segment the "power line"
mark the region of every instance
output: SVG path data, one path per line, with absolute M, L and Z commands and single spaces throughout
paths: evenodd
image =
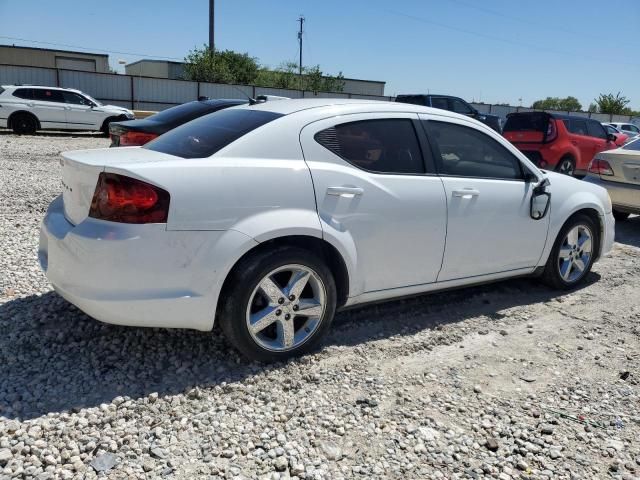
M 583 54 L 553 49 L 520 41 L 512 40 L 483 33 L 446 24 L 421 17 L 392 10 L 385 9 L 386 12 L 397 16 L 408 18 L 412 20 L 437 26 L 446 29 L 476 36 L 512 45 L 517 45 L 526 47 L 530 49 L 558 54 L 573 57 L 580 57 L 594 61 L 640 68 L 640 64 L 612 61 L 607 58 L 601 58 Z
M 92 48 L 81 46 L 34 40 L 5 36 L 0 35 L 0 38 L 16 41 L 55 46 L 61 47 L 74 48 L 87 51 L 110 53 L 123 55 L 127 55 L 145 57 L 172 60 L 184 61 L 184 58 L 153 55 L 141 53 L 106 50 L 107 49 Z

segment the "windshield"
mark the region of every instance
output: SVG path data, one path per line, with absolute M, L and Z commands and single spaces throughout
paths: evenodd
M 209 157 L 221 149 L 253 130 L 282 116 L 283 114 L 242 108 L 223 110 L 206 115 L 173 129 L 147 144 L 143 148 L 185 158 L 204 158 Z
M 640 151 L 640 139 L 637 139 L 627 144 L 622 147 L 623 149 L 628 150 Z
M 212 112 L 216 110 L 216 107 L 206 103 L 197 101 L 193 101 L 167 109 L 148 117 L 148 120 L 157 122 L 170 124 L 175 123 L 181 124 L 201 116 L 208 112 Z

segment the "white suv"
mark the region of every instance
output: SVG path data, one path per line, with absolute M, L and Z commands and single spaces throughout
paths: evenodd
M 104 105 L 90 96 L 78 90 L 62 88 L 39 86 L 0 86 L 0 128 L 11 128 L 16 134 L 31 134 L 40 129 L 83 130 L 101 131 L 108 135 L 110 122 L 133 119 L 134 115 L 132 111 L 125 108 L 111 105 Z

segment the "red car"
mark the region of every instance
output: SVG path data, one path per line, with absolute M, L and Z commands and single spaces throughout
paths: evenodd
M 627 143 L 630 137 L 616 128 L 612 126 L 607 124 L 603 124 L 603 128 L 604 127 L 608 134 L 612 134 L 616 137 L 615 144 L 620 147 Z
M 502 134 L 539 167 L 557 171 L 569 175 L 586 174 L 590 162 L 596 153 L 606 150 L 616 148 L 615 136 L 608 134 L 600 122 L 587 118 L 541 112 L 524 112 L 509 114 Z

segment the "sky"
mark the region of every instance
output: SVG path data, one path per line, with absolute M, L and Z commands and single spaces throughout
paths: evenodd
M 216 48 L 247 52 L 262 64 L 273 67 L 298 58 L 297 19 L 301 13 L 306 19 L 303 40 L 303 64 L 319 64 L 323 72 L 353 78 L 386 81 L 385 94 L 418 93 L 439 93 L 460 96 L 468 100 L 529 106 L 533 101 L 550 96 L 576 96 L 585 108 L 601 93 L 620 92 L 631 100 L 630 107 L 640 111 L 640 0 L 632 0 L 615 5 L 597 0 L 539 0 L 533 1 L 497 0 L 270 0 L 216 0 L 215 29 Z M 112 67 L 123 71 L 117 60 L 130 62 L 143 58 L 166 58 L 180 61 L 193 48 L 208 42 L 208 1 L 111 0 L 107 2 L 88 0 L 63 0 L 55 2 L 40 0 L 0 0 L 0 43 L 109 53 Z

